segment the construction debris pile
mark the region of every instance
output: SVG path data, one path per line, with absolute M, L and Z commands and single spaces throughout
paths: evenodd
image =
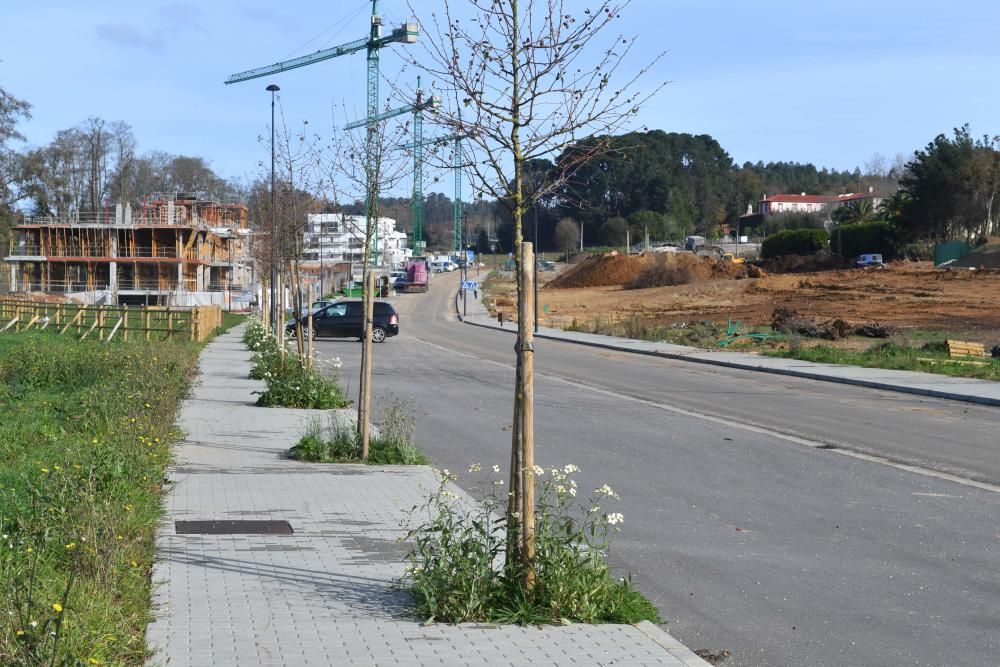
M 771 328 L 777 332 L 798 334 L 804 336 L 834 340 L 842 339 L 854 334 L 872 338 L 887 338 L 898 332 L 896 328 L 874 322 L 867 323 L 857 326 L 853 325 L 842 319 L 838 318 L 830 320 L 821 321 L 814 317 L 804 315 L 793 309 L 782 307 L 774 308 L 771 321 Z

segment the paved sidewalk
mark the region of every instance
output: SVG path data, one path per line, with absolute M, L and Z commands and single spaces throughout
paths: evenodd
M 157 534 L 157 558 L 154 568 L 154 622 L 148 627 L 147 643 L 155 653 L 149 664 L 176 667 L 214 665 L 707 665 L 656 625 L 582 625 L 539 628 L 477 624 L 424 626 L 412 616 L 408 595 L 391 587 L 403 571 L 406 548 L 397 542 L 408 509 L 422 502 L 437 481 L 429 467 L 302 464 L 282 458 L 317 411 L 254 407 L 252 393 L 264 385 L 247 379 L 250 366 L 238 329 L 211 342 L 200 357 L 200 376 L 178 420 L 187 437 L 176 449 L 176 463 L 168 473 L 167 515 Z M 294 535 L 176 535 L 175 520 L 288 520 Z
M 734 368 L 779 374 L 961 401 L 978 404 L 1000 406 L 1000 382 L 909 371 L 882 369 L 820 363 L 737 352 L 709 351 L 687 346 L 568 331 L 540 326 L 537 338 L 567 341 L 590 346 Z M 508 322 L 502 327 L 489 314 L 484 305 L 469 298 L 468 316 L 462 318 L 460 306 L 459 315 L 467 324 L 516 332 L 516 323 Z

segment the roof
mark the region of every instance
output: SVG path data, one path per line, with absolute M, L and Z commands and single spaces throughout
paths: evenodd
M 821 204 L 877 198 L 883 198 L 882 194 L 871 192 L 866 193 L 848 193 L 836 195 L 785 194 L 773 195 L 769 197 L 765 196 L 760 202 L 785 203 L 800 203 Z
M 827 195 L 809 195 L 803 194 L 799 195 L 789 194 L 780 194 L 764 198 L 761 202 L 788 203 L 803 203 L 824 204 L 836 200 L 836 197 L 832 197 Z

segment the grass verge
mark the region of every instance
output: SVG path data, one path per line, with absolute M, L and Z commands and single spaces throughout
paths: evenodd
M 306 434 L 288 453 L 290 458 L 305 461 L 327 463 L 365 463 L 373 465 L 426 465 L 431 461 L 412 443 L 413 421 L 412 412 L 405 403 L 394 401 L 369 439 L 369 454 L 367 460 L 361 460 L 361 445 L 354 425 L 337 420 L 333 414 L 325 424 L 315 419 Z
M 179 436 L 172 428 L 179 404 L 186 392 L 201 346 L 185 341 L 78 342 L 46 331 L 0 336 L 0 466 L 0 588 L 4 613 L 0 617 L 0 665 L 142 664 L 146 656 L 144 633 L 149 620 L 150 580 L 156 524 L 161 515 L 161 489 L 171 441 Z
M 897 370 L 906 370 L 969 378 L 1000 381 L 1000 359 L 982 358 L 968 360 L 949 357 L 943 343 L 931 342 L 919 348 L 890 341 L 862 350 L 844 349 L 823 345 L 795 349 L 767 351 L 763 354 L 815 362 Z

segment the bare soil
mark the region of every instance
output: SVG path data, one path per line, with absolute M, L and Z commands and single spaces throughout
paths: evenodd
M 638 313 L 651 325 L 668 325 L 680 322 L 740 320 L 744 325 L 769 326 L 775 308 L 789 308 L 820 320 L 843 319 L 855 326 L 876 322 L 901 329 L 939 331 L 963 335 L 966 339 L 992 344 L 1000 342 L 1000 269 L 971 271 L 935 269 L 930 262 L 896 262 L 883 269 L 848 269 L 772 274 L 757 278 L 733 278 L 708 266 L 717 260 L 686 255 L 680 262 L 699 262 L 709 269 L 691 272 L 690 282 L 646 289 L 624 289 L 655 261 L 647 255 L 633 257 L 618 255 L 605 262 L 565 269 L 555 281 L 547 274 L 538 274 L 544 283 L 539 295 L 540 321 L 548 326 L 564 327 L 575 321 L 581 324 L 599 319 L 624 319 Z M 500 298 L 509 315 L 511 301 Z

